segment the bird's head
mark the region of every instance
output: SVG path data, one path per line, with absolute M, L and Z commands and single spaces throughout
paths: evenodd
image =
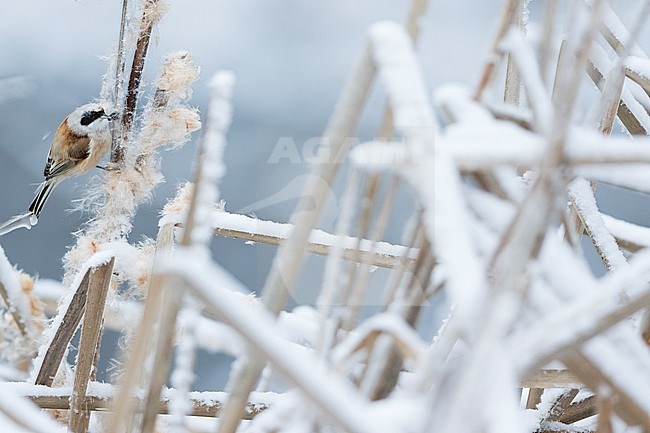
M 88 103 L 77 108 L 67 117 L 67 123 L 70 128 L 75 134 L 83 136 L 93 133 L 107 131 L 109 126 L 109 121 L 113 120 L 113 116 L 105 113 L 105 109 L 101 104 L 93 103 Z

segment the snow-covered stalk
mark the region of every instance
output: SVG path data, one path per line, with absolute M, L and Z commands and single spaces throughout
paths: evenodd
M 342 236 L 349 233 L 356 206 L 360 172 L 353 169 L 347 180 L 341 203 L 341 210 L 335 230 L 338 236 L 326 263 L 321 289 L 316 302 L 319 313 L 320 322 L 318 343 L 316 349 L 319 355 L 325 358 L 334 342 L 334 337 L 340 326 L 340 319 L 336 320 L 334 326 L 328 326 L 336 300 L 340 290 L 341 282 L 341 261 L 343 253 Z
M 637 99 L 638 94 L 633 94 L 627 86 L 623 86 L 619 106 L 617 112 L 618 117 L 630 134 L 635 135 L 646 136 L 650 130 L 650 116 L 646 111 L 641 103 Z M 587 71 L 591 79 L 602 92 L 605 86 L 605 75 L 611 68 L 611 62 L 609 62 L 606 52 L 600 45 L 597 44 L 592 47 L 592 52 Z
M 102 326 L 106 299 L 111 279 L 115 258 L 111 258 L 108 262 L 90 271 L 88 293 L 85 304 L 83 322 L 75 370 L 74 385 L 70 405 L 69 427 L 72 433 L 83 433 L 87 432 L 90 419 L 90 411 L 85 408 L 86 393 L 88 384 L 96 375 L 98 352 L 102 334 Z
M 38 351 L 38 344 L 46 322 L 46 318 L 40 302 L 33 292 L 34 281 L 30 276 L 15 268 L 11 265 L 0 245 L 0 295 L 6 307 L 0 315 L 0 361 L 19 371 L 28 371 L 32 360 Z
M 154 25 L 158 23 L 167 11 L 168 6 L 165 0 L 141 0 L 143 12 L 138 36 L 132 62 L 132 67 L 128 82 L 128 86 L 126 95 L 125 106 L 121 116 L 120 139 L 122 141 L 127 140 L 132 127 L 136 109 L 139 89 L 152 31 Z M 111 156 L 116 164 L 121 164 L 124 157 L 124 150 L 118 147 Z
M 550 125 L 552 113 L 552 107 L 541 75 L 539 69 L 535 67 L 536 63 L 532 48 L 526 42 L 523 34 L 520 30 L 512 28 L 504 37 L 502 47 L 509 51 L 511 59 L 519 72 L 521 80 L 526 90 L 527 99 L 534 117 L 535 123 L 535 129 L 541 133 L 548 131 Z
M 147 369 L 147 358 L 150 353 L 151 342 L 154 338 L 154 332 L 159 316 L 163 300 L 158 280 L 153 279 L 148 290 L 143 314 L 133 341 L 132 349 L 127 355 L 126 368 L 121 380 L 119 391 L 113 405 L 113 415 L 109 421 L 108 432 L 118 432 L 123 430 L 123 422 L 127 425 L 132 422 L 134 414 L 134 390 L 138 385 L 143 384 L 150 373 Z M 171 255 L 174 241 L 173 236 L 174 227 L 170 224 L 166 224 L 159 227 L 154 264 Z
M 345 365 L 355 352 L 365 349 L 370 346 L 378 335 L 388 336 L 396 343 L 395 346 L 403 357 L 413 360 L 415 364 L 419 363 L 422 359 L 427 347 L 414 329 L 400 317 L 391 312 L 384 312 L 376 315 L 371 318 L 364 321 L 356 328 L 354 333 L 350 333 L 337 345 L 332 354 L 333 361 L 339 368 L 346 369 Z
M 518 11 L 520 11 L 519 5 L 522 0 L 507 0 L 503 6 L 497 27 L 486 57 L 486 62 L 481 73 L 478 85 L 473 98 L 479 101 L 483 98 L 483 93 L 490 83 L 501 60 L 503 55 L 499 48 L 501 40 L 511 26 L 514 21 Z
M 17 431 L 33 433 L 66 433 L 67 429 L 60 424 L 52 417 L 35 407 L 33 403 L 11 391 L 3 390 L 0 394 L 0 413 L 3 419 L 2 426 L 5 431 Z
M 372 238 L 372 246 L 373 250 L 378 241 L 383 237 L 390 214 L 399 182 L 396 174 L 391 173 L 391 185 L 386 198 L 383 203 L 378 217 L 376 223 Z M 429 4 L 429 0 L 412 0 L 410 10 L 406 22 L 406 30 L 414 46 L 417 45 L 420 34 L 422 20 L 426 13 L 427 8 Z M 384 109 L 384 113 L 379 128 L 377 136 L 384 140 L 388 140 L 392 139 L 395 132 L 395 126 L 393 116 L 393 108 L 389 100 Z M 356 294 L 361 294 L 365 293 L 367 285 L 370 279 L 370 263 L 363 261 L 361 276 L 361 280 L 357 284 Z M 405 273 L 405 266 L 397 268 L 395 281 L 399 281 L 400 277 Z M 376 182 L 380 175 L 373 172 L 370 176 L 369 182 Z M 386 287 L 386 291 L 390 292 L 397 286 L 389 283 Z M 347 316 L 353 320 L 355 312 Z M 358 309 L 354 303 L 350 307 Z M 321 330 L 323 330 L 325 324 L 323 322 Z M 352 284 L 352 279 L 349 279 L 349 284 Z
M 353 328 L 356 318 L 359 306 L 365 296 L 365 286 L 357 284 L 357 276 L 360 271 L 365 271 L 360 267 L 354 266 L 348 269 L 347 277 L 347 281 L 343 291 L 342 304 L 346 306 L 346 310 L 343 315 L 342 328 L 349 331 Z M 376 201 L 377 192 L 380 178 L 376 175 L 372 175 L 368 178 L 365 190 L 360 202 L 360 208 L 358 226 L 358 239 L 357 244 L 354 249 L 358 251 L 360 244 L 360 239 L 368 236 L 372 215 Z
M 429 4 L 429 0 L 412 0 L 411 5 L 405 26 L 408 33 L 415 46 L 418 40 L 420 35 L 422 19 L 425 15 Z
M 555 49 L 555 37 L 556 15 L 558 0 L 546 0 L 544 3 L 543 22 L 542 27 L 542 37 L 539 46 L 539 50 L 538 54 L 540 74 L 543 82 L 547 89 L 550 89 L 550 66 L 552 62 L 551 58 Z
M 359 239 L 349 236 L 340 237 L 334 234 L 315 228 L 310 235 L 306 250 L 317 255 L 328 256 L 334 253 L 335 246 L 340 244 L 343 249 L 341 253 L 341 259 L 391 269 L 399 269 L 410 267 L 416 254 L 408 253 L 408 248 L 402 245 L 378 242 L 368 239 L 360 239 L 360 250 L 354 249 Z M 275 246 L 279 246 L 287 240 L 293 228 L 292 224 L 259 219 L 250 216 L 224 211 L 221 200 L 211 211 L 211 222 L 214 234 L 226 237 L 240 239 L 257 243 Z M 189 206 L 193 186 L 190 182 L 181 188 L 174 199 L 165 206 L 160 224 L 182 225 Z M 647 157 L 650 161 L 650 149 Z
M 400 259 L 404 265 L 408 256 L 411 252 L 419 253 L 419 249 L 424 245 L 426 239 L 422 225 L 422 213 L 419 209 L 410 219 L 407 223 L 402 234 L 402 238 L 405 244 L 410 246 Z M 414 266 L 403 266 L 396 271 L 386 283 L 382 303 L 384 310 L 388 308 L 392 303 L 400 295 L 400 291 L 404 284 L 404 279 L 410 275 L 407 271 Z
M 351 292 L 351 297 L 348 304 L 350 309 L 347 315 L 347 323 L 344 328 L 351 329 L 356 321 L 361 303 L 366 292 L 370 278 L 372 274 L 372 265 L 363 259 L 358 261 L 362 264 L 357 271 L 360 275 L 359 279 L 354 283 L 354 288 Z M 390 185 L 385 197 L 382 199 L 382 203 L 377 217 L 373 231 L 370 237 L 372 244 L 371 249 L 374 249 L 377 243 L 383 238 L 388 222 L 390 215 L 394 205 L 399 183 L 397 177 L 392 177 Z
M 598 105 L 593 115 L 594 116 L 593 123 L 597 125 L 597 129 L 604 135 L 609 136 L 611 133 L 615 118 L 620 109 L 621 97 L 624 87 L 625 76 L 623 64 L 625 57 L 622 56 L 617 59 L 608 74 L 602 90 L 602 94 Z M 589 232 L 587 227 L 580 225 L 580 221 L 584 224 L 583 217 L 575 214 L 580 210 L 574 205 L 570 210 L 568 217 L 572 221 L 567 227 L 567 236 L 577 248 L 579 244 L 578 240 L 585 229 Z M 650 2 L 645 2 L 644 7 L 639 16 L 627 43 L 628 47 L 635 40 L 641 28 L 643 20 L 648 13 L 647 8 Z M 591 238 L 602 259 L 604 256 L 592 236 Z M 612 270 L 606 261 L 605 266 L 610 270 Z M 595 182 L 591 187 L 595 189 Z
M 650 0 L 642 3 L 631 31 L 627 36 L 627 40 L 615 42 L 616 38 L 612 37 L 606 38 L 612 47 L 619 46 L 618 52 L 619 56 L 607 77 L 607 81 L 603 90 L 598 112 L 600 116 L 598 127 L 601 132 L 606 135 L 610 134 L 620 102 L 626 76 L 630 77 L 636 82 L 650 95 L 650 74 L 642 73 L 627 66 L 630 52 L 639 53 L 635 48 L 637 38 L 650 11 Z M 639 324 L 641 333 L 644 340 L 649 341 L 650 329 L 650 306 L 643 314 L 641 323 Z M 609 18 L 611 28 L 613 19 Z M 601 250 L 598 250 L 602 257 Z
M 217 186 L 225 174 L 225 167 L 223 160 L 226 142 L 226 135 L 232 119 L 232 111 L 231 98 L 236 76 L 230 71 L 220 71 L 214 75 L 210 83 L 211 95 L 207 123 L 196 171 L 194 187 L 192 191 L 193 195 L 189 208 L 181 244 L 187 245 L 207 247 L 213 235 L 213 230 L 211 220 L 212 211 L 217 204 L 220 195 Z
M 650 273 L 650 254 L 637 255 L 630 263 L 628 271 L 609 274 L 597 283 L 590 275 L 580 271 L 583 265 L 568 253 L 565 246 L 549 241 L 548 252 L 544 254 L 543 258 L 549 266 L 556 266 L 557 261 L 570 264 L 578 268 L 569 276 L 555 276 L 553 288 L 567 291 L 565 284 L 572 280 L 571 288 L 589 294 L 586 298 L 576 299 L 567 305 L 563 311 L 550 315 L 526 330 L 518 333 L 510 340 L 514 350 L 520 350 L 528 355 L 519 357 L 518 362 L 523 370 L 530 371 L 541 366 L 556 354 L 570 347 L 577 347 L 596 335 L 612 327 L 643 307 L 650 297 L 650 289 L 647 285 Z M 620 293 L 626 293 L 627 301 L 621 304 Z M 552 338 L 548 336 L 547 329 L 556 330 Z M 584 320 L 575 321 L 576 316 Z M 550 268 L 548 273 L 550 276 L 553 272 Z
M 30 305 L 30 301 L 22 289 L 19 274 L 17 270 L 13 268 L 6 256 L 4 251 L 0 245 L 0 293 L 19 330 L 24 337 L 28 335 L 28 327 L 32 321 Z
M 623 69 L 621 60 L 616 62 L 607 76 L 605 84 L 597 110 L 595 114 L 595 122 L 597 129 L 605 135 L 610 135 L 619 106 L 620 101 L 625 79 L 625 75 Z
M 519 107 L 521 96 L 521 77 L 520 72 L 514 63 L 512 54 L 510 52 L 507 57 L 506 75 L 504 89 L 504 103 L 513 105 Z M 518 6 L 518 10 L 514 18 L 513 25 L 510 31 L 517 29 L 520 29 L 525 32 L 523 20 L 524 6 L 522 2 Z
M 194 366 L 197 348 L 195 334 L 196 320 L 200 313 L 195 302 L 190 300 L 181 314 L 181 319 L 184 325 L 177 348 L 175 363 L 176 365 L 171 375 L 171 385 L 173 389 L 171 391 L 169 412 L 172 418 L 172 423 L 176 432 L 181 433 L 188 431 L 186 424 L 186 416 L 191 415 L 194 408 L 192 401 L 190 399 L 190 393 L 195 377 L 194 370 Z
M 403 366 L 404 355 L 399 353 L 395 344 L 387 335 L 379 335 L 368 360 L 368 364 L 364 374 L 361 388 L 373 401 L 385 398 L 391 393 L 396 385 Z M 435 262 L 429 242 L 425 240 L 419 251 L 418 259 L 412 274 L 401 292 L 386 310 L 390 313 L 401 319 L 404 324 L 414 328 L 424 302 Z
M 122 104 L 125 95 L 123 94 L 125 65 L 125 36 L 127 24 L 127 14 L 129 7 L 129 0 L 122 0 L 122 8 L 117 50 L 115 57 L 114 66 L 115 70 L 114 81 L 112 88 L 112 100 L 114 109 L 118 109 Z M 121 141 L 123 136 L 122 131 L 122 122 L 120 117 L 113 125 L 111 145 L 110 162 L 114 164 L 118 163 L 118 160 L 122 157 L 123 151 L 121 147 Z
M 578 178 L 569 185 L 569 196 L 571 203 L 593 243 L 608 271 L 618 271 L 627 269 L 627 262 L 623 254 L 619 248 L 614 238 L 608 230 L 602 217 L 598 209 L 593 191 L 589 182 L 581 178 Z
M 179 147 L 190 140 L 190 133 L 200 128 L 201 124 L 197 111 L 184 104 L 191 96 L 191 86 L 198 77 L 198 68 L 189 52 L 180 51 L 168 55 L 164 61 L 161 73 L 157 80 L 155 96 L 145 110 L 142 121 L 142 126 L 137 136 L 127 149 L 124 158 L 125 165 L 120 171 L 108 171 L 104 189 L 105 201 L 97 220 L 87 232 L 99 241 L 119 239 L 130 233 L 132 219 L 138 206 L 149 199 L 152 191 L 163 179 L 160 169 L 160 159 L 157 153 L 158 149 Z
M 442 389 L 442 383 L 445 378 L 444 373 L 447 359 L 461 335 L 464 324 L 460 320 L 459 315 L 454 313 L 454 309 L 452 308 L 449 315 L 443 323 L 433 341 L 428 353 L 424 358 L 420 364 L 420 368 L 415 371 L 415 375 L 407 391 L 417 394 L 426 394 L 432 390 L 437 390 Z
M 647 58 L 647 56 L 634 38 L 631 37 L 631 33 L 624 24 L 608 2 L 602 6 L 602 24 L 598 29 L 602 35 L 614 51 L 620 56 L 633 55 Z M 636 22 L 643 26 L 643 13 L 637 13 L 636 17 L 639 21 Z M 642 0 L 640 12 L 647 8 L 645 4 L 647 0 Z M 589 3 L 597 3 L 593 0 L 589 0 Z
M 625 60 L 624 67 L 626 76 L 635 82 L 640 86 L 650 95 L 650 59 L 631 56 Z
M 414 46 L 417 44 L 421 31 L 421 24 L 428 7 L 429 0 L 412 0 L 411 5 L 405 26 Z M 394 132 L 393 117 L 393 113 L 390 104 L 387 104 L 384 109 L 382 119 L 379 128 L 377 136 L 383 139 L 388 140 L 392 138 Z

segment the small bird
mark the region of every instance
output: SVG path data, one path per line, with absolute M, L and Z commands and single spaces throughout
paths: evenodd
M 21 227 L 30 228 L 36 224 L 46 202 L 55 187 L 68 177 L 85 173 L 96 166 L 110 147 L 111 137 L 109 122 L 114 119 L 114 114 L 108 115 L 100 104 L 90 103 L 78 107 L 63 120 L 57 130 L 52 141 L 45 166 L 44 173 L 45 180 L 36 191 L 36 195 L 29 207 L 29 212 L 11 219 L 0 227 L 0 236 Z

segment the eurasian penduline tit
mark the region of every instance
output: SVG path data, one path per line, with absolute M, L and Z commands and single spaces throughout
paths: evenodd
M 116 114 L 108 115 L 100 104 L 90 103 L 77 108 L 65 118 L 59 126 L 52 141 L 45 166 L 44 173 L 45 180 L 38 188 L 34 199 L 29 207 L 29 212 L 15 217 L 0 226 L 0 236 L 22 227 L 29 229 L 36 224 L 45 204 L 56 186 L 68 177 L 85 173 L 97 165 L 111 145 L 111 135 L 109 124 Z

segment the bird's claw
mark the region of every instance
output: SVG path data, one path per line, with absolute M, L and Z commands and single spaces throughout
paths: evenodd
M 102 166 L 100 165 L 95 166 L 99 169 L 109 172 L 112 171 L 116 171 L 120 170 L 121 166 L 117 163 L 106 163 L 108 164 Z

